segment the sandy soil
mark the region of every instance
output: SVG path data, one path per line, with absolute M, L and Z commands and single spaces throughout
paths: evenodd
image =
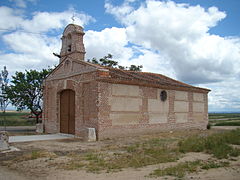
M 16 171 L 14 171 L 2 166 L 0 166 L 0 180 L 30 180 L 26 175 L 19 173 Z
M 199 160 L 206 161 L 213 158 L 210 155 L 201 153 L 187 153 L 176 162 L 167 163 L 163 163 L 156 165 L 152 165 L 137 169 L 131 168 L 123 169 L 122 171 L 113 173 L 102 173 L 98 174 L 92 173 L 88 173 L 83 170 L 65 170 L 56 168 L 57 163 L 62 164 L 68 162 L 69 157 L 64 155 L 71 152 L 78 153 L 83 153 L 91 151 L 99 151 L 115 149 L 137 142 L 146 140 L 157 137 L 159 138 L 177 139 L 198 134 L 205 136 L 208 134 L 214 133 L 223 130 L 213 130 L 209 131 L 184 131 L 163 133 L 152 135 L 146 135 L 134 137 L 113 139 L 109 139 L 97 142 L 82 142 L 77 139 L 66 140 L 46 141 L 19 143 L 11 144 L 14 146 L 22 150 L 21 151 L 7 154 L 0 154 L 0 176 L 0 180 L 63 180 L 77 180 L 81 179 L 94 180 L 128 180 L 165 179 L 172 180 L 177 178 L 175 177 L 167 177 L 151 178 L 147 176 L 156 168 L 163 168 L 175 165 L 180 162 L 192 161 Z M 220 180 L 238 180 L 240 176 L 240 156 L 233 161 L 229 160 L 230 164 L 230 167 L 212 169 L 208 170 L 202 170 L 199 172 L 186 175 L 184 179 Z M 33 151 L 31 150 L 41 150 L 56 154 L 58 157 L 50 158 L 40 158 L 32 160 L 15 162 L 8 164 L 1 163 L 10 158 L 17 157 L 21 157 L 24 153 Z
M 147 167 L 149 168 L 145 168 L 137 170 L 133 170 L 131 169 L 122 171 L 122 172 L 106 174 L 97 174 L 99 175 L 86 173 L 84 172 L 74 171 L 66 173 L 63 173 L 52 175 L 46 178 L 49 180 L 77 180 L 79 179 L 98 180 L 147 180 L 151 179 L 152 180 L 156 179 L 159 180 L 167 179 L 170 180 L 175 180 L 178 178 L 169 176 L 167 177 L 150 178 L 145 176 L 150 173 L 154 167 Z M 191 179 L 210 180 L 239 180 L 240 174 L 240 172 L 235 172 L 237 171 L 230 168 L 219 168 L 217 169 L 211 169 L 207 171 L 203 171 L 197 174 L 191 174 L 187 175 L 184 179 Z
M 131 168 L 125 169 L 123 171 L 112 173 L 103 173 L 99 174 L 89 173 L 81 170 L 67 171 L 57 170 L 53 168 L 49 168 L 42 171 L 45 166 L 40 167 L 38 172 L 36 171 L 36 167 L 31 167 L 35 170 L 31 172 L 31 170 L 26 174 L 8 169 L 8 168 L 0 166 L 0 180 L 42 180 L 77 180 L 81 179 L 94 180 L 135 180 L 164 179 L 173 180 L 177 177 L 166 177 L 151 178 L 146 176 L 157 168 L 163 168 L 175 165 L 179 162 L 191 161 L 198 160 L 207 160 L 212 157 L 209 155 L 198 153 L 188 153 L 185 157 L 181 158 L 178 162 L 168 163 L 164 163 L 156 165 L 149 166 L 142 168 L 135 169 Z M 235 161 L 231 162 L 231 166 L 226 168 L 221 168 L 206 170 L 196 173 L 189 174 L 183 179 L 189 179 L 212 180 L 238 180 L 240 176 L 240 157 Z M 32 166 L 32 161 L 28 165 Z M 42 163 L 39 160 L 38 163 Z

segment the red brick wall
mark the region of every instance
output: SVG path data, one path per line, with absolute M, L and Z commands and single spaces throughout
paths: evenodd
M 157 93 L 157 88 L 145 87 L 140 87 L 140 95 L 142 99 L 141 115 L 141 119 L 139 123 L 135 124 L 121 125 L 112 125 L 112 121 L 110 118 L 111 109 L 109 101 L 112 95 L 111 92 L 111 88 L 112 84 L 99 82 L 98 86 L 99 88 L 99 124 L 98 139 L 102 139 L 110 137 L 114 137 L 134 135 L 148 133 L 154 133 L 163 131 L 167 131 L 181 129 L 205 129 L 208 122 L 207 113 L 208 115 L 207 106 L 208 106 L 207 101 L 207 94 L 204 95 L 204 108 L 205 106 L 204 114 L 204 118 L 200 121 L 195 121 L 192 116 L 193 112 L 193 106 L 192 108 L 193 98 L 193 92 L 188 92 L 189 111 L 188 114 L 188 121 L 184 123 L 176 123 L 175 116 L 174 108 L 175 94 L 175 90 L 167 90 L 168 92 L 169 108 L 168 119 L 167 123 L 163 123 L 149 124 L 149 117 L 148 108 L 147 104 L 148 98 L 156 99 Z
M 60 94 L 62 90 L 70 89 L 75 92 L 75 136 L 84 136 L 86 128 L 90 127 L 98 129 L 98 109 L 97 104 L 98 98 L 97 93 L 98 95 L 98 83 L 94 80 L 97 72 L 91 72 L 87 73 L 85 72 L 82 74 L 58 79 L 56 76 L 54 78 L 50 78 L 45 81 L 44 92 L 44 100 L 43 117 L 44 127 L 46 133 L 60 133 Z

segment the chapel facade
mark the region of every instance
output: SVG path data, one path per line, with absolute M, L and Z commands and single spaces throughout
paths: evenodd
M 44 85 L 43 124 L 46 133 L 61 133 L 72 134 L 79 137 L 86 137 L 86 129 L 91 128 L 95 129 L 98 140 L 108 138 L 133 135 L 151 133 L 181 129 L 206 129 L 208 122 L 208 93 L 210 90 L 189 85 L 159 74 L 144 72 L 137 72 L 101 66 L 84 61 L 85 51 L 83 40 L 84 33 L 82 27 L 74 24 L 69 24 L 64 30 L 62 38 L 62 46 L 59 65 L 55 68 L 45 80 Z

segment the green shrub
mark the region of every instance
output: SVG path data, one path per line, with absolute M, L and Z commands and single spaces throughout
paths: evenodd
M 185 140 L 183 140 L 178 143 L 179 147 L 179 151 L 183 153 L 190 152 L 200 152 L 204 151 L 204 138 L 203 138 L 196 136 L 192 136 L 194 137 L 190 137 Z
M 179 151 L 184 153 L 189 152 L 205 152 L 213 155 L 218 158 L 226 158 L 229 156 L 237 156 L 240 154 L 240 150 L 238 149 L 233 148 L 230 144 L 234 144 L 239 145 L 240 143 L 240 129 L 236 129 L 238 130 L 233 130 L 228 132 L 215 134 L 205 137 L 194 136 L 181 141 L 178 143 L 179 147 Z
M 233 121 L 227 122 L 228 121 L 224 122 L 220 122 L 215 124 L 215 126 L 240 126 L 240 121 Z

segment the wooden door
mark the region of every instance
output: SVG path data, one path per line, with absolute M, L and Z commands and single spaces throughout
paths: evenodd
M 61 92 L 60 97 L 60 132 L 62 133 L 71 134 L 75 134 L 75 92 L 71 90 L 65 90 Z

